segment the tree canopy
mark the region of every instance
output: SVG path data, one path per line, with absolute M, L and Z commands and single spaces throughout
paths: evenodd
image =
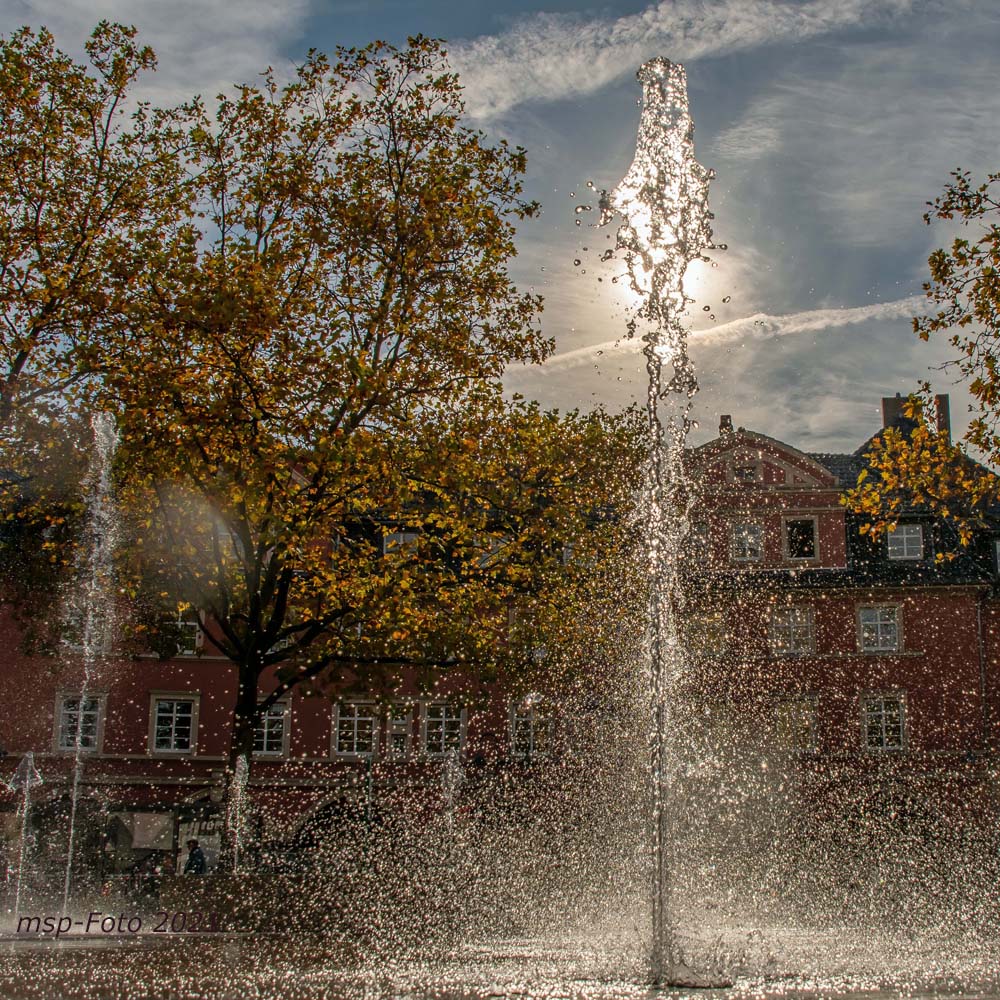
M 969 545 L 977 529 L 987 526 L 1000 498 L 1000 480 L 990 468 L 1000 465 L 1000 199 L 1000 174 L 990 174 L 978 184 L 967 171 L 956 171 L 943 193 L 930 204 L 924 220 L 958 222 L 962 229 L 949 248 L 936 249 L 929 257 L 930 280 L 923 285 L 931 308 L 913 321 L 913 329 L 923 341 L 944 335 L 957 354 L 944 368 L 956 374 L 973 399 L 974 415 L 960 443 L 953 442 L 947 429 L 936 426 L 929 382 L 910 397 L 905 407 L 912 428 L 888 428 L 876 438 L 867 457 L 869 467 L 845 497 L 846 504 L 869 519 L 862 530 L 878 534 L 892 528 L 903 512 L 919 507 L 952 522 L 962 545 Z M 985 465 L 969 457 L 970 452 L 983 458 Z

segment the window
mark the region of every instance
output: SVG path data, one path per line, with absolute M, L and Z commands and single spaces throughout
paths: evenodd
M 897 695 L 863 697 L 862 712 L 863 741 L 865 748 L 871 750 L 903 750 L 905 743 L 905 715 L 903 698 Z
M 770 646 L 772 654 L 788 656 L 803 655 L 813 652 L 815 646 L 813 609 L 808 607 L 789 607 L 775 607 L 772 612 L 770 636 Z
M 58 729 L 58 749 L 72 751 L 77 749 L 94 751 L 98 749 L 101 715 L 101 699 L 94 696 L 87 696 L 82 699 L 78 696 L 65 696 L 60 699 L 57 725 Z
M 694 613 L 683 622 L 683 637 L 686 649 L 690 655 L 708 657 L 720 655 L 727 650 L 729 639 L 725 619 L 721 611 Z
M 785 554 L 788 559 L 815 559 L 817 555 L 817 531 L 816 518 L 805 518 L 789 519 L 784 522 L 785 534 Z
M 542 718 L 535 707 L 524 707 L 519 703 L 512 703 L 510 721 L 511 745 L 511 752 L 514 757 L 529 760 L 545 754 L 549 748 L 552 728 L 551 721 Z
M 1000 539 L 994 539 L 994 557 L 995 561 L 994 563 L 996 571 L 1000 574 Z
M 343 756 L 372 757 L 376 754 L 379 723 L 374 706 L 367 704 L 343 704 L 338 707 L 336 720 L 335 741 L 335 753 Z
M 413 719 L 413 707 L 405 704 L 393 704 L 387 720 L 386 745 L 387 756 L 397 759 L 403 759 L 409 756 L 412 741 Z
M 155 697 L 153 707 L 153 751 L 159 752 L 189 753 L 193 749 L 195 733 L 196 701 L 190 698 L 170 697 Z
M 444 756 L 454 751 L 461 751 L 463 744 L 463 733 L 464 711 L 449 703 L 433 703 L 426 707 L 424 723 L 424 749 L 427 754 Z
M 274 654 L 294 647 L 298 641 L 299 637 L 297 634 L 289 634 L 277 640 L 267 651 L 268 654 Z
M 859 616 L 861 650 L 867 652 L 894 652 L 900 649 L 899 609 L 895 607 L 869 607 L 860 609 Z
M 686 550 L 689 555 L 700 556 L 706 555 L 710 549 L 711 539 L 710 523 L 702 519 L 691 522 L 686 540 Z
M 200 617 L 197 612 L 190 611 L 179 614 L 176 622 L 177 632 L 177 656 L 196 656 L 203 646 L 203 635 Z
M 740 523 L 732 525 L 731 548 L 731 553 L 733 561 L 746 562 L 760 561 L 763 557 L 763 529 L 760 524 L 752 523 Z
M 383 554 L 393 554 L 400 555 L 412 550 L 416 546 L 419 535 L 417 531 L 405 530 L 388 532 L 383 538 Z
M 923 558 L 923 534 L 921 525 L 911 524 L 902 524 L 887 533 L 888 557 L 893 560 L 919 560 Z
M 814 752 L 817 748 L 816 717 L 816 704 L 813 698 L 801 697 L 784 699 L 778 702 L 775 709 L 775 719 L 777 744 L 780 749 L 794 753 L 803 753 Z
M 762 468 L 760 462 L 755 461 L 745 458 L 741 460 L 737 459 L 731 467 L 731 476 L 734 481 L 740 483 L 746 483 L 757 482 L 762 479 Z
M 254 734 L 254 755 L 279 756 L 286 752 L 286 745 L 288 710 L 288 704 L 278 703 L 268 707 L 258 722 Z

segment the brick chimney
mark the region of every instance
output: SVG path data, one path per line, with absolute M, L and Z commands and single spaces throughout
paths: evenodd
M 733 433 L 732 415 L 724 414 L 720 416 L 719 431 L 720 436 Z
M 948 394 L 939 394 L 935 396 L 935 411 L 936 427 L 938 431 L 946 434 L 949 444 L 951 440 L 950 407 Z
M 881 401 L 882 415 L 882 424 L 883 428 L 887 428 L 897 426 L 906 419 L 903 413 L 903 407 L 907 401 L 907 397 L 902 397 L 898 391 L 894 397 L 883 397 Z

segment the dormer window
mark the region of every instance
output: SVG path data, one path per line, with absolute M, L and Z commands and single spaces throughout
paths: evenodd
M 923 530 L 921 525 L 915 524 L 901 524 L 887 534 L 888 557 L 892 560 L 921 560 L 923 556 Z
M 195 609 L 179 613 L 176 621 L 177 637 L 177 656 L 198 656 L 204 646 L 204 636 L 200 614 Z

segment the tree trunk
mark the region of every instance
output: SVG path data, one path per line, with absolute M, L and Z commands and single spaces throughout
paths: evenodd
M 238 664 L 239 678 L 236 704 L 234 709 L 226 767 L 224 772 L 222 805 L 223 818 L 217 871 L 224 873 L 235 873 L 241 869 L 241 856 L 246 849 L 245 836 L 249 806 L 248 790 L 253 750 L 257 705 L 257 672 L 248 665 Z

